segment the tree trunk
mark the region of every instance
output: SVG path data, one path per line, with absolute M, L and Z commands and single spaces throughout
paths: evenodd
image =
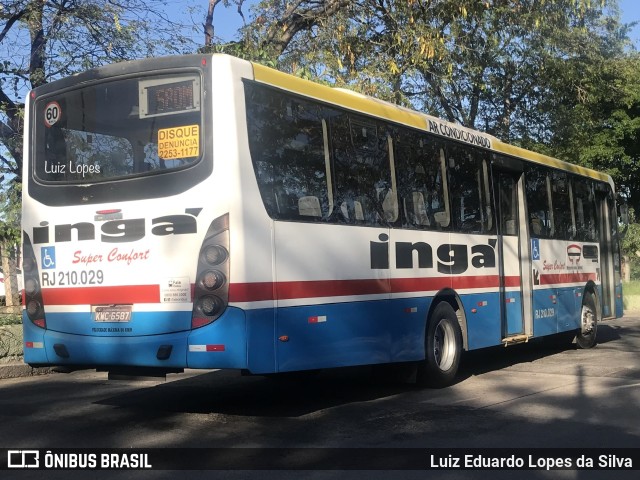
M 4 274 L 5 296 L 5 301 L 7 306 L 19 306 L 21 303 L 17 274 L 17 265 L 14 247 L 3 244 L 0 251 L 3 274 Z
M 216 7 L 220 2 L 222 0 L 209 0 L 208 5 L 208 10 L 204 26 L 205 42 L 205 46 L 209 46 L 213 44 L 215 33 L 214 24 L 213 26 L 214 11 Z

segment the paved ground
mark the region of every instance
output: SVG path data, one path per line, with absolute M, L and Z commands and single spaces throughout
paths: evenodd
M 206 448 L 336 448 L 343 452 L 353 448 L 384 449 L 421 448 L 575 448 L 598 451 L 604 448 L 638 448 L 640 444 L 640 316 L 629 316 L 600 325 L 598 346 L 592 350 L 552 349 L 533 344 L 466 353 L 457 384 L 442 390 L 421 390 L 404 384 L 375 382 L 359 368 L 329 371 L 307 381 L 281 382 L 259 377 L 240 377 L 236 372 L 214 371 L 192 371 L 170 376 L 165 383 L 108 382 L 106 374 L 89 371 L 0 380 L 0 448 Z M 346 472 L 297 471 L 257 472 L 238 471 L 243 463 L 228 471 L 189 473 L 190 478 L 344 478 L 367 479 L 496 478 L 572 479 L 597 478 L 637 478 L 637 472 L 576 471 L 482 472 Z M 174 472 L 147 472 L 142 478 L 174 478 Z M 42 472 L 32 472 L 16 478 L 42 478 Z M 109 472 L 93 472 L 91 477 L 112 478 Z M 301 458 L 312 466 L 315 458 Z M 118 478 L 140 478 L 134 473 Z

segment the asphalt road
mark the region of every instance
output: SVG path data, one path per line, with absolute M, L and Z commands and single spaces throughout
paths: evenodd
M 419 389 L 410 384 L 379 381 L 367 367 L 327 371 L 311 377 L 281 380 L 259 377 L 242 377 L 235 371 L 192 371 L 167 376 L 167 382 L 108 381 L 105 374 L 89 371 L 0 380 L 0 448 L 50 449 L 67 448 L 233 448 L 238 447 L 343 449 L 348 448 L 394 449 L 405 448 L 579 448 L 583 449 L 640 448 L 640 317 L 633 316 L 599 325 L 599 343 L 594 349 L 554 348 L 534 343 L 465 354 L 458 382 L 454 386 L 439 390 Z M 274 472 L 248 472 L 238 463 L 230 471 L 200 472 L 201 478 L 385 478 L 487 478 L 486 472 L 452 471 L 443 472 L 401 471 L 337 472 L 282 470 Z M 523 473 L 491 472 L 492 478 L 609 478 L 613 472 L 568 470 L 547 472 L 535 470 Z M 175 478 L 173 471 L 111 472 L 91 472 L 92 478 L 149 478 Z M 43 478 L 43 472 L 0 472 L 2 478 Z M 616 478 L 635 478 L 637 472 L 615 472 Z M 383 450 L 370 450 L 371 454 L 385 455 Z M 319 464 L 310 459 L 310 469 Z

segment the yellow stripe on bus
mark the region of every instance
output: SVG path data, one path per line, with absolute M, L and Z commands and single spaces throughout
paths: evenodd
M 298 94 L 359 112 L 376 116 L 423 130 L 427 129 L 427 120 L 423 115 L 358 93 L 326 86 L 306 80 L 257 64 L 253 64 L 255 81 L 267 84 Z
M 597 179 L 606 182 L 611 183 L 610 177 L 606 174 L 590 169 L 559 160 L 555 158 L 532 151 L 496 140 L 492 145 L 492 149 L 496 151 L 507 155 L 524 159 L 536 163 L 556 168 L 580 175 Z

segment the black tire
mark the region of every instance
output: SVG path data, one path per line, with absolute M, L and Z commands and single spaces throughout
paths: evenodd
M 418 385 L 439 388 L 449 386 L 454 382 L 459 366 L 462 349 L 462 335 L 456 314 L 450 304 L 443 302 L 436 306 L 429 320 L 425 337 L 425 360 L 419 365 L 417 379 Z
M 581 314 L 581 330 L 577 332 L 576 341 L 577 348 L 585 349 L 592 348 L 596 343 L 597 329 L 599 321 L 595 298 L 592 293 L 585 293 L 583 300 Z

